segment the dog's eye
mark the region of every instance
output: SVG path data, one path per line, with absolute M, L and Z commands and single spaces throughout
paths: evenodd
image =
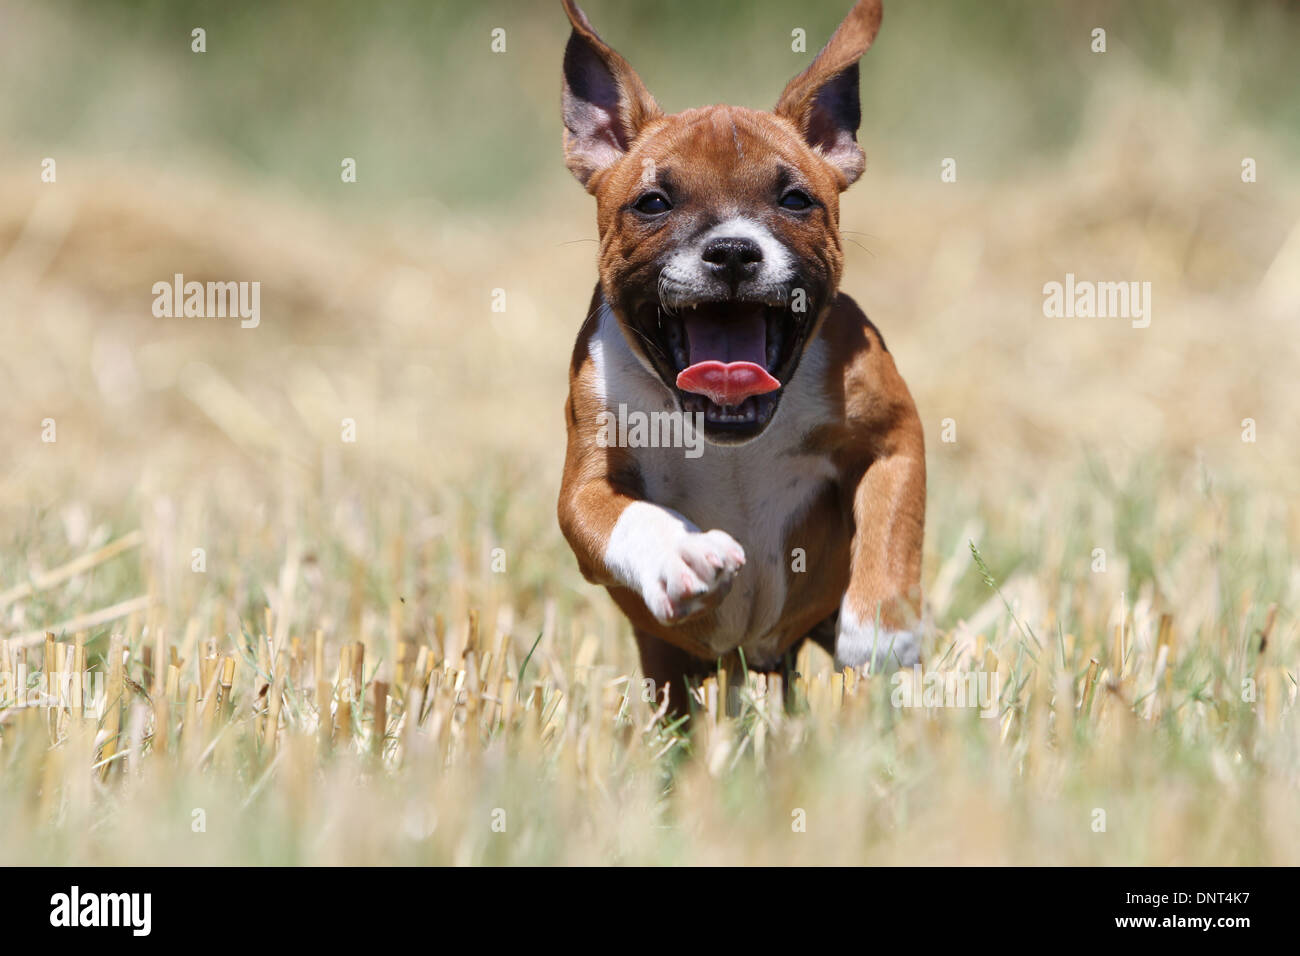
M 792 189 L 783 194 L 779 203 L 782 208 L 793 211 L 800 211 L 805 210 L 813 205 L 811 198 L 801 190 L 796 189 Z
M 669 211 L 673 207 L 665 195 L 657 192 L 651 192 L 640 197 L 633 206 L 637 211 L 647 215 L 655 215 Z

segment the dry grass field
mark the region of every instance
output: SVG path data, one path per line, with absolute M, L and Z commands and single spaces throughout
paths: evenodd
M 1206 78 L 1158 75 L 1113 34 L 1109 65 L 1089 77 L 1067 142 L 1007 171 L 941 147 L 931 155 L 913 126 L 863 124 L 869 172 L 845 197 L 846 285 L 880 328 L 916 398 L 927 430 L 926 670 L 996 675 L 993 707 L 895 706 L 898 677 L 836 674 L 820 649 L 804 652 L 788 684 L 728 673 L 702 686 L 690 724 L 663 721 L 642 695 L 631 631 L 603 592 L 583 582 L 555 523 L 568 355 L 595 277 L 593 208 L 560 166 L 557 90 L 563 22 L 549 4 L 513 33 L 535 81 L 545 140 L 529 154 L 547 173 L 494 205 L 438 199 L 329 200 L 195 147 L 184 162 L 103 132 L 104 102 L 76 114 L 88 138 L 45 139 L 8 104 L 0 160 L 0 679 L 0 863 L 105 864 L 1300 864 L 1300 501 L 1300 150 L 1271 100 L 1248 112 L 1213 82 L 1258 39 L 1293 48 L 1299 20 L 1278 13 L 1229 30 L 1208 10 L 1169 41 L 1186 57 L 1206 50 Z M 1151 282 L 1151 322 L 1043 316 L 1043 283 L 1078 277 Z M 186 279 L 261 281 L 261 323 L 152 315 L 154 282 Z M 75 29 L 75 13 L 0 3 L 9 24 L 0 52 L 12 71 Z M 74 693 L 28 707 L 15 688 L 82 664 L 100 697 L 86 709 Z M 591 0 L 591 18 L 633 60 L 657 44 L 653 22 L 633 28 Z M 887 6 L 881 49 L 922 43 Z M 165 82 L 145 101 L 111 105 L 170 116 Z M 940 182 L 940 158 L 958 155 L 958 182 Z M 888 59 L 876 83 L 900 82 L 904 64 Z M 57 183 L 40 180 L 45 155 L 58 156 Z M 773 97 L 788 66 L 761 71 Z M 1258 182 L 1241 181 L 1245 156 L 1258 161 Z M 342 146 L 321 161 L 336 179 Z

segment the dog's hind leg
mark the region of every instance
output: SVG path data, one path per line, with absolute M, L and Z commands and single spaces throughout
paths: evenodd
M 811 640 L 823 648 L 829 655 L 834 656 L 839 612 L 837 610 L 812 628 L 806 636 L 804 640 Z
M 686 680 L 697 681 L 716 670 L 710 662 L 701 660 L 655 636 L 639 631 L 634 631 L 640 654 L 642 675 L 653 682 L 656 706 L 662 703 L 663 688 L 668 685 L 670 696 L 670 712 L 680 714 L 688 713 Z

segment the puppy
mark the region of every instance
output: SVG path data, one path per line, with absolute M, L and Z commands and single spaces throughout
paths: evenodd
M 843 267 L 838 194 L 863 175 L 866 159 L 855 138 L 859 123 L 858 62 L 879 31 L 879 0 L 859 1 L 810 66 L 788 83 L 772 113 L 719 105 L 666 116 L 628 63 L 600 38 L 574 0 L 563 0 L 573 29 L 564 56 L 562 101 L 566 166 L 596 199 L 600 277 L 573 352 L 566 408 L 567 452 L 557 511 L 560 525 L 587 580 L 605 586 L 634 628 L 644 674 L 660 684 L 703 672 L 737 650 L 753 668 L 775 669 L 786 652 L 811 637 L 833 653 L 837 668 L 912 666 L 920 655 L 920 572 L 925 500 L 924 442 L 916 407 L 881 336 L 854 301 L 838 291 Z

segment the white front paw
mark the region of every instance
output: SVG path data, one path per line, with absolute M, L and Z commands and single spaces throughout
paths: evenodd
M 745 560 L 742 547 L 723 531 L 712 530 L 707 532 L 685 532 L 658 556 L 658 561 L 649 563 L 648 572 L 641 583 L 640 590 L 644 601 L 657 620 L 665 624 L 681 621 L 716 604 L 726 593 Z
M 720 530 L 701 532 L 675 512 L 644 502 L 637 502 L 625 508 L 611 535 L 606 554 L 607 565 L 619 580 L 639 593 L 649 611 L 663 624 L 677 623 L 716 604 L 726 593 L 745 561 L 744 549 L 728 534 Z
M 846 606 L 842 606 L 838 619 L 834 657 L 836 670 L 848 667 L 858 670 L 869 667 L 871 674 L 911 667 L 920 661 L 920 630 L 877 628 L 875 620 L 860 621 Z

